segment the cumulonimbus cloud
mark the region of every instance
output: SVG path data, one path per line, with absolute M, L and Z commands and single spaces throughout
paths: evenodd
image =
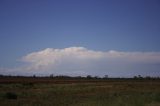
M 124 52 L 116 51 L 112 50 L 104 52 L 105 51 L 98 51 L 90 50 L 86 48 L 82 47 L 68 47 L 70 48 L 58 49 L 48 48 L 41 51 L 31 53 L 25 56 L 20 59 L 24 62 L 29 64 L 25 67 L 25 70 L 38 71 L 43 71 L 43 73 L 48 72 L 52 73 L 69 74 L 99 74 L 97 75 L 105 74 L 122 75 L 126 73 L 128 75 L 136 73 L 139 74 L 151 74 L 156 73 L 160 74 L 159 68 L 160 69 L 159 63 L 160 65 L 160 52 Z
M 49 48 L 39 51 L 30 53 L 24 56 L 20 59 L 24 66 L 20 66 L 15 68 L 0 68 L 0 74 L 19 75 L 31 75 L 35 74 L 40 75 L 47 75 L 51 74 L 60 75 L 95 75 L 102 76 L 106 75 L 119 77 L 124 76 L 128 77 L 141 74 L 142 75 L 147 76 L 145 75 L 154 76 L 160 76 L 160 52 L 125 52 L 112 50 L 108 51 L 100 51 L 90 50 L 86 48 L 82 47 L 68 47 L 70 48 L 59 49 Z

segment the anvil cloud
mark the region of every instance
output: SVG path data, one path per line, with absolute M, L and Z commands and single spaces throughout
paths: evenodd
M 88 74 L 99 75 L 109 74 L 115 76 L 119 76 L 117 75 L 124 76 L 128 76 L 140 74 L 147 75 L 155 75 L 160 74 L 160 52 L 124 52 L 116 51 L 112 50 L 104 52 L 105 51 L 98 51 L 90 50 L 86 48 L 82 47 L 68 47 L 70 48 L 59 49 L 49 48 L 39 51 L 31 53 L 25 56 L 21 59 L 24 63 L 28 63 L 27 64 L 23 70 L 32 72 L 41 73 L 65 74 L 70 75 L 84 75 Z

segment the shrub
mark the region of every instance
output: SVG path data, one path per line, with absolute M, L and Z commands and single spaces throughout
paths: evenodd
M 32 88 L 34 85 L 34 83 L 24 83 L 21 85 L 25 88 Z
M 17 99 L 17 94 L 12 92 L 8 92 L 5 94 L 5 98 L 10 99 Z

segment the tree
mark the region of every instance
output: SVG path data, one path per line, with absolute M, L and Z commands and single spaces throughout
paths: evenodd
M 85 78 L 90 79 L 93 77 L 91 75 L 86 75 L 88 76 Z
M 50 74 L 50 78 L 53 78 L 55 76 L 52 74 Z
M 36 78 L 36 75 L 34 73 L 33 78 Z
M 135 76 L 132 78 L 136 79 L 139 77 Z
M 138 78 L 144 78 L 140 75 L 138 75 Z
M 105 75 L 104 78 L 107 79 L 108 77 L 108 75 Z

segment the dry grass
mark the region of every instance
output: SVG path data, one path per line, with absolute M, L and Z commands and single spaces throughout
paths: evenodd
M 87 80 L 84 81 L 80 80 L 53 80 L 49 79 L 49 83 L 45 83 L 42 81 L 44 83 L 37 82 L 35 83 L 34 81 L 30 82 L 31 80 L 29 82 L 17 83 L 0 84 L 0 106 L 160 106 L 160 81 L 158 80 L 153 80 L 155 81 L 149 80 L 116 80 Z M 17 99 L 9 99 L 5 97 L 8 91 L 9 92 L 10 92 L 17 96 Z

